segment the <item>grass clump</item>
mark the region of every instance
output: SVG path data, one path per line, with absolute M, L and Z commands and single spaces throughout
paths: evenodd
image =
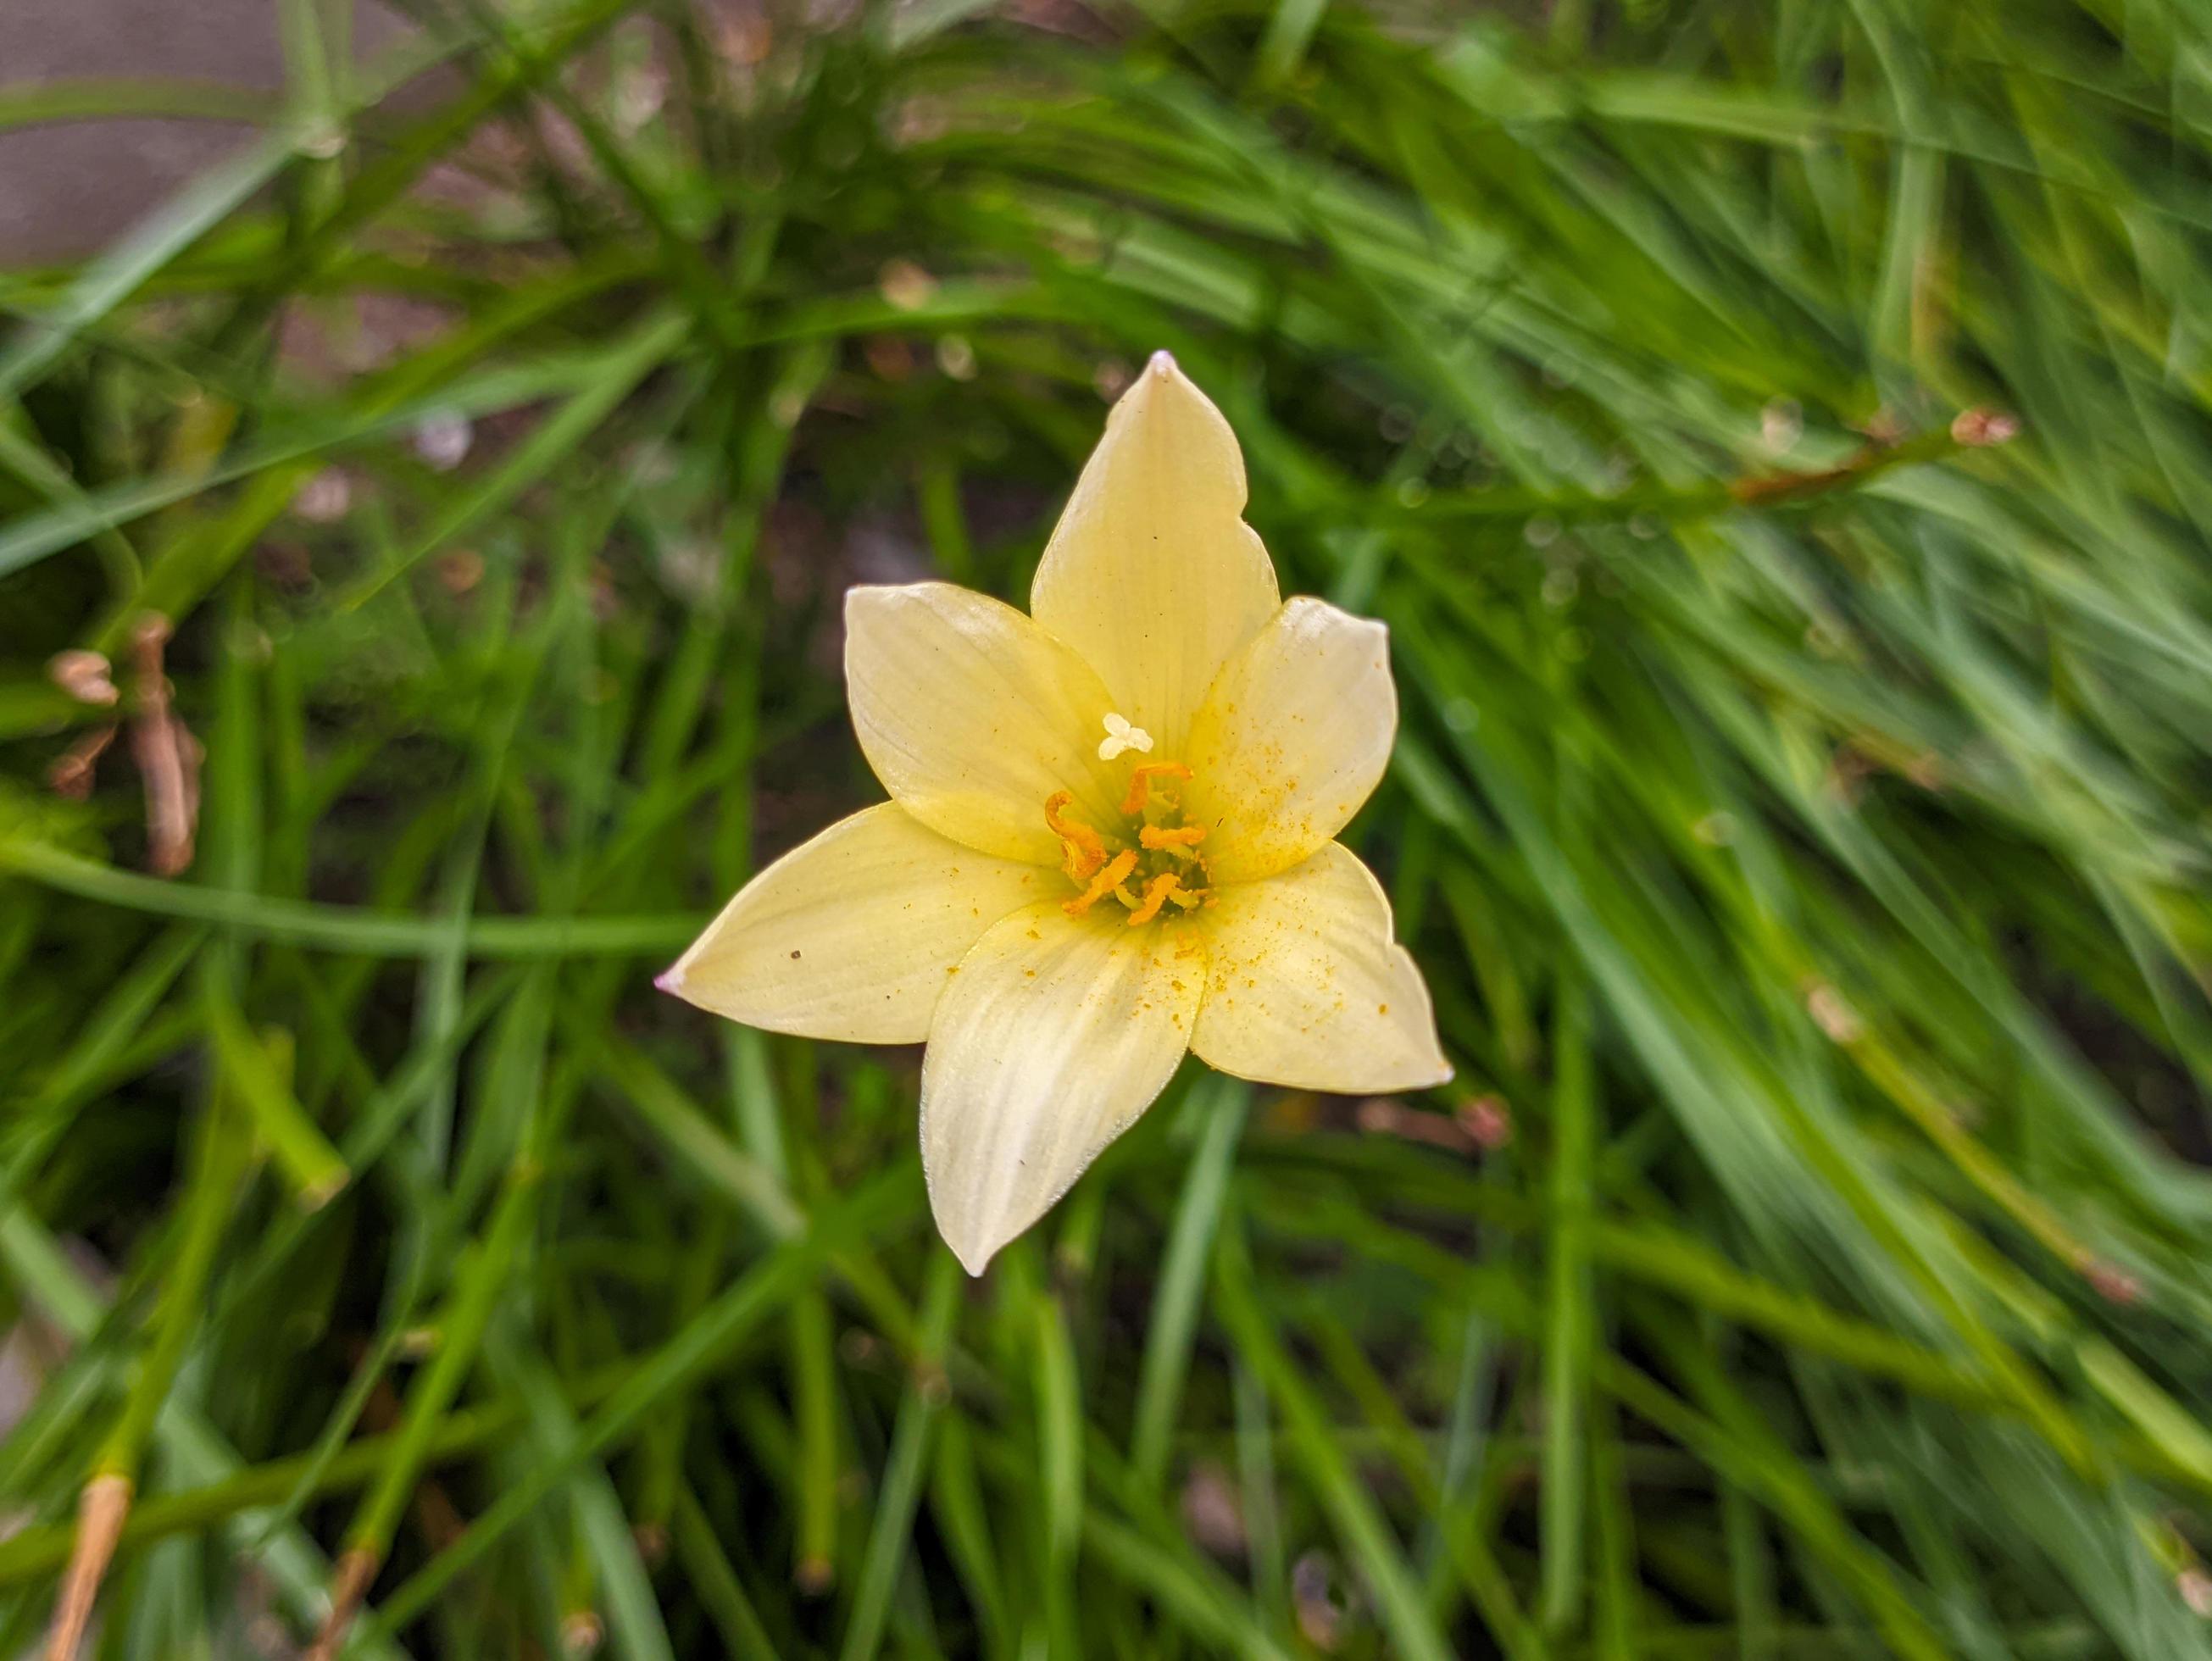
M 242 1653 L 248 1640 L 358 1654 L 1125 1655 L 2179 1657 L 2207 1653 L 2207 1077 L 2212 669 L 2204 23 L 2179 5 L 1598 7 L 1507 13 L 1223 4 L 1092 14 L 929 3 L 806 20 L 617 0 L 430 9 L 396 60 L 353 67 L 340 5 L 293 0 L 289 87 L 234 159 L 86 261 L 0 279 L 0 1289 L 33 1390 L 0 1442 L 0 1652 L 25 1651 L 52 1621 L 88 1480 L 131 1494 L 96 1605 L 106 1654 Z M 1354 829 L 1431 984 L 1459 1084 L 1419 1103 L 1325 1103 L 1191 1073 L 979 1287 L 933 1241 L 915 1151 L 913 1057 L 711 1030 L 649 982 L 750 867 L 870 794 L 842 720 L 833 630 L 846 585 L 938 574 L 1017 599 L 1109 396 L 1163 345 L 1223 405 L 1249 452 L 1254 515 L 1286 580 L 1389 622 L 1405 719 L 1392 777 Z M 209 113 L 204 88 L 0 88 L 0 125 L 106 111 Z

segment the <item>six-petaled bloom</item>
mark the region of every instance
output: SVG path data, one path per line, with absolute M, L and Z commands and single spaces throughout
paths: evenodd
M 1187 1050 L 1227 1074 L 1298 1088 L 1369 1093 L 1436 1086 L 1449 1077 L 1419 971 L 1394 938 L 1386 896 L 1359 859 L 1334 840 L 1381 778 L 1397 719 L 1384 628 L 1310 598 L 1280 601 L 1270 558 L 1242 516 L 1247 484 L 1235 436 L 1214 405 L 1161 352 L 1115 407 L 1039 564 L 1030 614 L 944 582 L 854 588 L 848 596 L 846 662 L 852 717 L 865 755 L 892 799 L 840 822 L 759 873 L 659 983 L 700 1007 L 760 1028 L 839 1041 L 926 1043 L 920 1135 L 939 1231 L 971 1273 L 1036 1220 L 1164 1087 Z

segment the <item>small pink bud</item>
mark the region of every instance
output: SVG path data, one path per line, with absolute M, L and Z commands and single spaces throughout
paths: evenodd
M 2177 1589 L 2188 1608 L 2199 1617 L 2212 1618 L 2212 1575 L 2208 1575 L 2203 1569 L 2193 1567 L 2184 1570 L 2176 1578 Z
M 1485 1151 L 1494 1152 L 1506 1146 L 1513 1138 L 1513 1124 L 1509 1106 L 1503 1098 L 1492 1093 L 1469 1098 L 1459 1106 L 1456 1116 L 1462 1126 L 1475 1143 Z
M 325 468 L 305 482 L 294 498 L 291 509 L 300 518 L 314 524 L 333 523 L 344 518 L 351 505 L 350 485 L 344 473 L 336 467 Z
M 118 702 L 119 692 L 112 678 L 112 666 L 106 655 L 93 650 L 72 649 L 55 654 L 47 665 L 49 678 L 74 700 L 88 704 L 109 708 Z
M 879 272 L 878 287 L 884 300 L 895 310 L 905 312 L 919 311 L 928 304 L 937 292 L 937 281 L 922 267 L 910 259 L 896 259 L 887 263 Z
M 2143 1294 L 2143 1287 L 2137 1277 L 2119 1266 L 2100 1260 L 2087 1265 L 2084 1272 L 2093 1287 L 2107 1300 L 2118 1305 L 2127 1306 L 2139 1303 Z
M 2005 444 L 2017 436 L 2021 428 L 2017 417 L 2008 412 L 1976 408 L 1961 411 L 1951 423 L 1950 433 L 1955 442 L 1969 447 L 1985 447 Z

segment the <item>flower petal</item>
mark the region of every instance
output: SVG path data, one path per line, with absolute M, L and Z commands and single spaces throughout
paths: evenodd
M 1208 938 L 1209 985 L 1194 1034 L 1193 1050 L 1207 1064 L 1240 1077 L 1293 1087 L 1348 1094 L 1428 1088 L 1449 1080 L 1453 1070 L 1440 1050 L 1429 995 L 1412 956 L 1394 942 L 1388 898 L 1363 861 L 1340 844 L 1329 843 L 1288 873 L 1218 891 L 1218 903 L 1201 915 Z
M 1258 537 L 1241 518 L 1248 490 L 1241 453 L 1226 420 L 1163 351 L 1117 403 L 1040 562 L 1032 589 L 1031 612 L 1041 626 L 1079 651 L 1104 680 L 1118 711 L 1152 735 L 1164 757 L 1180 756 L 1190 717 L 1223 663 L 1266 623 L 1279 603 L 1274 570 Z
M 1043 1215 L 1097 1154 L 1140 1115 L 1172 1076 L 1187 1048 L 1205 983 L 1204 947 L 1190 927 L 1128 928 L 1109 917 L 1072 918 L 1048 902 L 1018 911 L 986 933 L 961 964 L 938 1008 L 925 1058 L 920 1120 L 924 1165 L 939 1232 L 971 1274 L 980 1274 L 994 1253 Z
M 1298 597 L 1285 604 L 1269 624 L 1224 668 L 1194 721 L 1185 757 L 1195 775 L 1185 791 L 1188 813 L 1210 827 L 1206 849 L 1217 881 L 1237 883 L 1287 870 L 1329 842 L 1364 803 L 1388 766 L 1397 711 L 1383 624 L 1353 617 L 1319 599 Z
M 915 1043 L 925 1038 L 950 971 L 984 932 L 1011 912 L 1065 885 L 1040 866 L 993 859 L 939 835 L 892 803 L 851 815 L 778 860 L 750 880 L 658 984 L 703 1009 L 755 1026 L 813 1037 L 868 1043 Z
M 846 666 L 852 721 L 869 764 L 897 803 L 928 826 L 969 847 L 1005 858 L 1057 864 L 1061 849 L 1043 820 L 1043 802 L 1058 791 L 1072 789 L 1097 824 L 1106 822 L 1120 792 L 1095 751 L 1109 699 L 1097 677 L 1075 654 L 1010 605 L 945 582 L 855 587 L 846 596 Z

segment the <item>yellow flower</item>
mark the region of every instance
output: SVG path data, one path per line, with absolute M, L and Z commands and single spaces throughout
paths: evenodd
M 846 665 L 852 716 L 864 753 L 893 800 L 837 823 L 750 881 L 659 983 L 704 1009 L 770 1031 L 859 1043 L 927 1043 L 920 1112 L 925 1169 L 939 1231 L 971 1274 L 1040 1217 L 1166 1085 L 1187 1050 L 1223 1072 L 1293 1087 L 1360 1093 L 1431 1087 L 1449 1078 L 1419 972 L 1394 937 L 1384 892 L 1359 860 L 1333 840 L 1382 776 L 1397 719 L 1384 628 L 1310 598 L 1280 601 L 1269 557 L 1241 514 L 1248 494 L 1240 450 L 1223 416 L 1162 352 L 1117 405 L 1042 557 L 1030 614 L 944 582 L 854 588 L 848 596 Z

